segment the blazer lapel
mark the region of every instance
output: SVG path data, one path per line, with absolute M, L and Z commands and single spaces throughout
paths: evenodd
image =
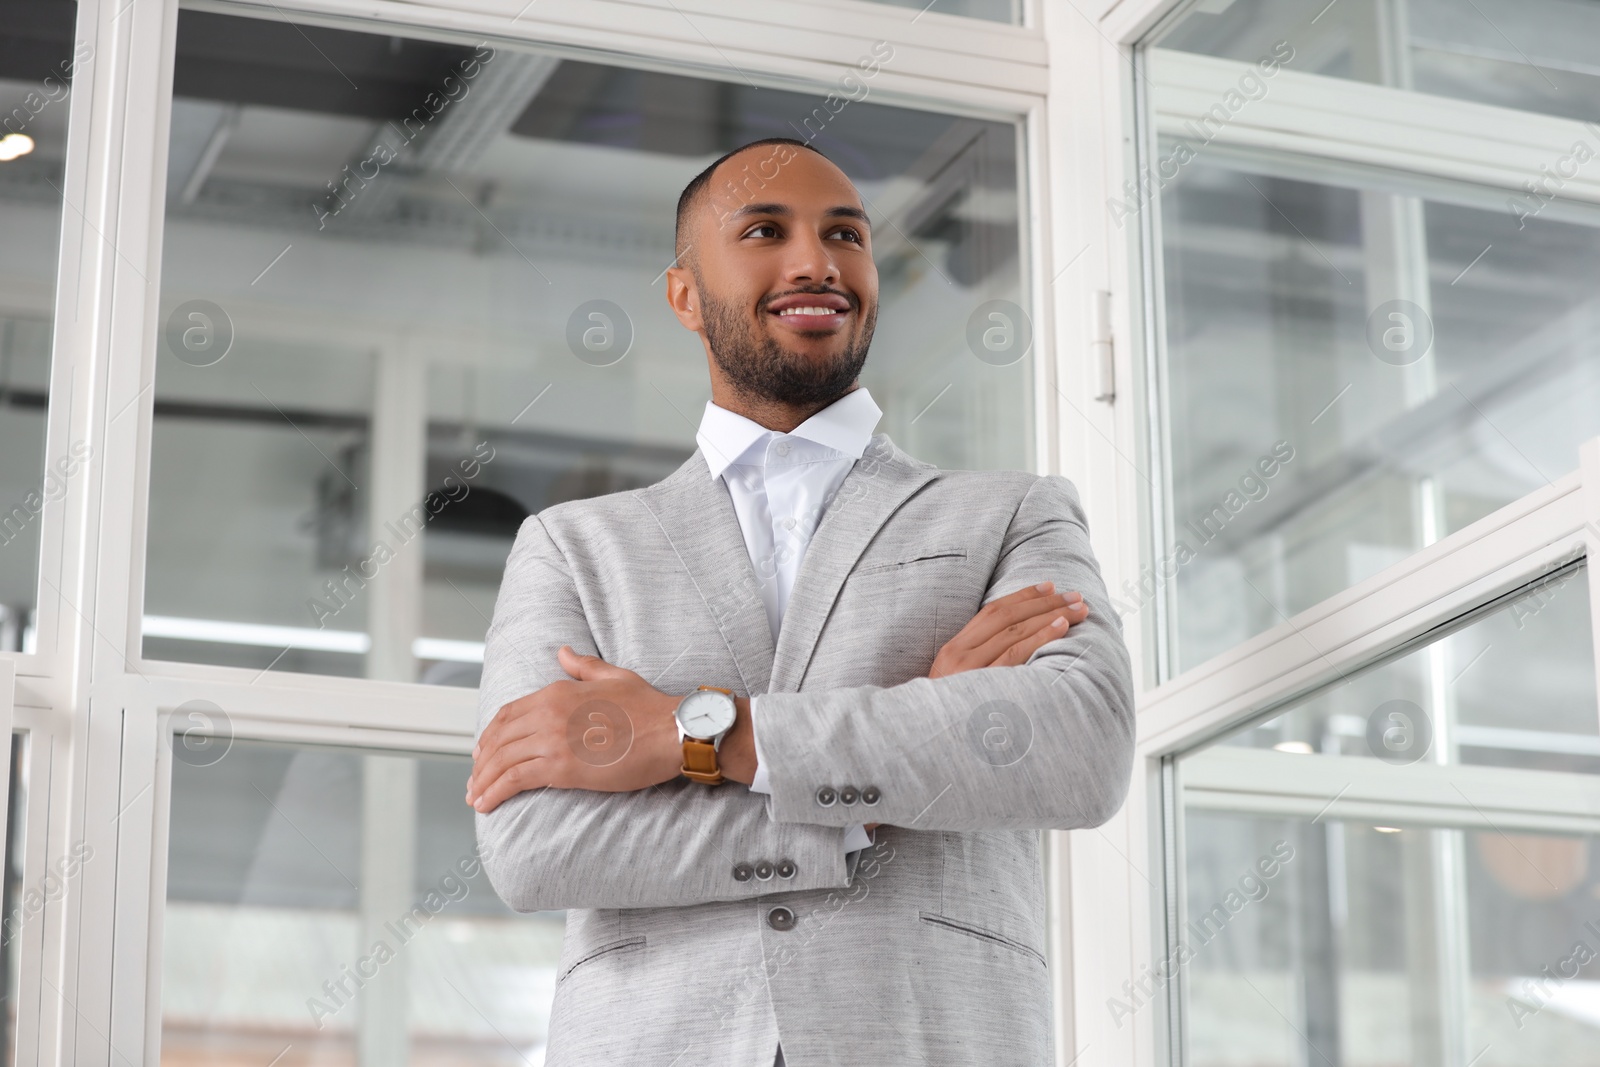
M 919 462 L 897 448 L 885 433 L 876 434 L 828 504 L 803 559 L 785 611 L 775 653 L 770 692 L 796 692 L 804 678 L 820 634 L 846 578 L 869 543 L 892 514 L 919 489 L 941 473 L 936 466 Z
M 767 693 L 774 655 L 770 624 L 731 497 L 720 479 L 712 479 L 703 455 L 698 449 L 673 474 L 639 492 L 640 498 L 659 524 L 708 607 L 734 659 L 747 695 Z
M 937 467 L 914 460 L 882 434 L 876 434 L 828 504 L 802 562 L 785 611 L 775 649 L 757 581 L 729 493 L 720 480 L 714 480 L 699 449 L 676 472 L 639 492 L 639 497 L 663 530 L 707 605 L 735 661 L 748 694 L 798 691 L 824 624 L 846 578 L 870 540 L 903 502 L 940 473 Z

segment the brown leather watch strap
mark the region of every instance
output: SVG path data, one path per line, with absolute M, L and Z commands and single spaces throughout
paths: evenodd
M 681 771 L 684 776 L 696 781 L 711 785 L 720 784 L 725 780 L 718 765 L 716 748 L 709 742 L 691 738 L 685 738 L 682 745 L 684 761 Z
M 717 750 L 712 742 L 686 737 L 682 741 L 683 757 L 682 774 L 692 780 L 711 785 L 720 784 L 726 780 L 719 768 Z M 731 690 L 713 686 L 703 685 L 697 687 L 697 691 L 706 690 L 721 692 L 731 697 L 733 694 Z

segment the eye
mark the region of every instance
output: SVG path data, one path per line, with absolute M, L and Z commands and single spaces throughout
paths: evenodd
M 853 240 L 856 244 L 861 244 L 863 239 L 859 231 L 849 227 L 845 227 L 830 235 L 832 237 L 847 236 Z
M 773 231 L 771 236 L 777 236 L 777 226 L 771 222 L 757 224 L 746 231 L 743 236 L 748 237 L 756 235 L 757 231 L 764 230 L 768 230 Z

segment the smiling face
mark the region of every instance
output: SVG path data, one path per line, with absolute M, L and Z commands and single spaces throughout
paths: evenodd
M 798 146 L 779 144 L 749 148 L 723 161 L 697 199 L 680 263 L 668 271 L 668 298 L 682 325 L 701 334 L 711 360 L 714 402 L 771 425 L 750 412 L 759 411 L 780 422 L 798 422 L 853 389 L 872 338 L 877 313 L 878 279 L 870 242 L 870 228 L 858 194 L 843 172 L 821 155 Z

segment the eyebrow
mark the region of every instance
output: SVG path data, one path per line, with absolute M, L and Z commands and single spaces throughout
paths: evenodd
M 792 217 L 794 213 L 787 205 L 775 202 L 747 204 L 728 216 L 731 221 L 754 215 L 766 215 L 782 217 Z M 847 218 L 858 221 L 870 231 L 871 227 L 870 220 L 864 210 L 848 205 L 840 205 L 828 209 L 823 216 L 827 218 Z

